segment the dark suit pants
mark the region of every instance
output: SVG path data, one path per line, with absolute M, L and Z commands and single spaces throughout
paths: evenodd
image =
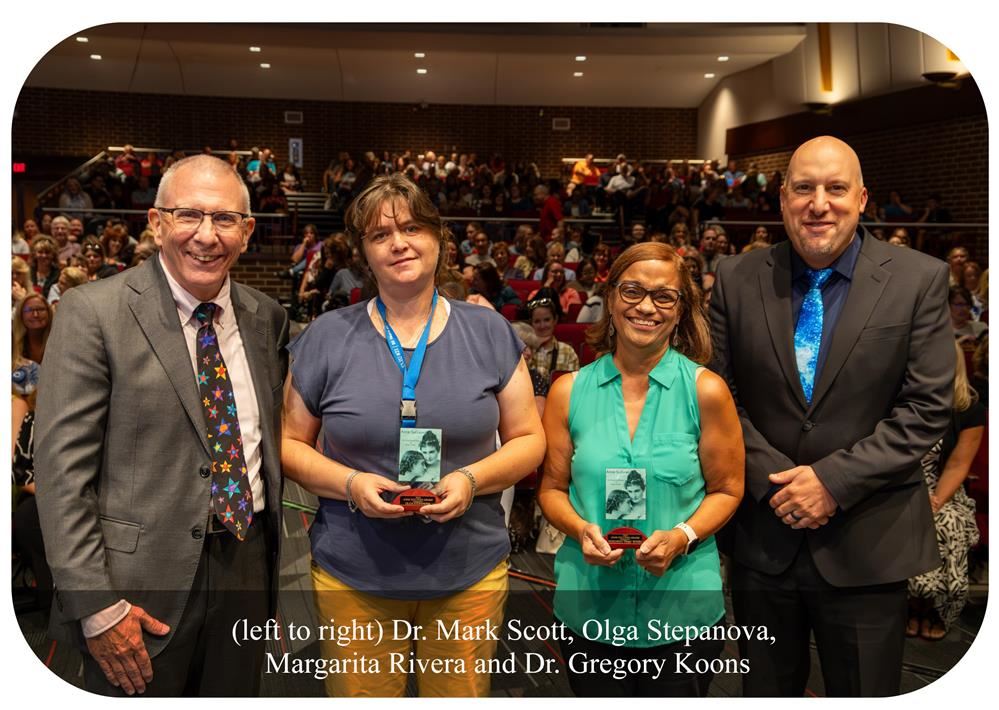
M 256 515 L 249 533 L 243 543 L 227 532 L 208 533 L 190 595 L 179 623 L 166 648 L 152 659 L 153 679 L 146 687 L 145 696 L 258 696 L 259 692 L 265 641 L 241 641 L 241 647 L 234 644 L 232 628 L 240 619 L 247 619 L 249 624 L 262 625 L 268 618 L 270 575 L 265 513 Z M 94 693 L 119 696 L 125 693 L 110 684 L 96 663 L 88 654 L 84 654 L 86 688 Z
M 825 581 L 816 568 L 807 544 L 804 540 L 792 565 L 782 574 L 770 575 L 733 563 L 731 582 L 736 623 L 740 625 L 765 625 L 775 640 L 773 645 L 755 638 L 740 640 L 740 654 L 749 660 L 750 670 L 743 678 L 743 691 L 745 696 L 803 696 L 810 671 L 809 632 L 814 633 L 827 696 L 890 696 L 899 694 L 906 618 L 906 582 L 847 588 L 834 587 Z

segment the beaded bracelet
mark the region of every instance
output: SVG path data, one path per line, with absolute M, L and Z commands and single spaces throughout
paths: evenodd
M 353 513 L 357 511 L 358 507 L 352 496 L 351 489 L 352 480 L 361 472 L 357 470 L 352 470 L 347 479 L 345 488 L 346 500 L 350 512 Z

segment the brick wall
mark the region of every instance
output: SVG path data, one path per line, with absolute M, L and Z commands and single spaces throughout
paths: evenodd
M 545 177 L 559 175 L 561 157 L 574 157 L 590 151 L 601 157 L 612 157 L 621 151 L 632 157 L 658 158 L 695 156 L 697 109 L 429 105 L 425 110 L 410 104 L 362 103 L 231 98 L 95 92 L 25 87 L 19 96 L 13 128 L 14 155 L 59 155 L 88 157 L 109 145 L 131 144 L 150 147 L 196 149 L 208 144 L 217 149 L 224 148 L 233 136 L 244 150 L 254 145 L 273 147 L 279 159 L 286 158 L 289 137 L 303 138 L 305 161 L 304 177 L 311 186 L 318 186 L 322 172 L 339 150 L 346 150 L 358 158 L 364 151 L 441 150 L 477 153 L 483 159 L 499 151 L 508 162 L 536 161 Z M 551 128 L 552 117 L 570 117 L 573 126 L 569 132 L 554 132 Z M 301 125 L 284 125 L 283 111 L 302 110 L 305 122 Z

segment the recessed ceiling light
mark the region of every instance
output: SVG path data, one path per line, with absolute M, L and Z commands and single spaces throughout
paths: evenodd
M 711 79 L 715 78 L 716 75 L 713 73 L 705 73 L 703 77 L 707 79 Z
M 587 60 L 587 57 L 583 55 L 579 55 L 575 57 L 575 61 L 579 62 L 583 62 Z
M 426 54 L 422 52 L 417 52 L 413 54 L 415 58 L 425 58 Z
M 419 74 L 424 75 L 428 73 L 428 70 L 424 68 L 419 68 L 415 71 Z
M 261 47 L 257 46 L 250 46 L 249 49 L 250 52 L 258 53 L 262 51 Z
M 269 63 L 260 63 L 260 67 L 264 69 L 268 69 L 271 68 L 271 64 Z
M 583 76 L 583 72 L 582 72 L 576 71 L 578 72 L 574 72 L 573 75 L 574 77 L 578 78 Z
M 88 37 L 82 36 L 78 36 L 75 38 L 77 42 L 84 43 L 90 42 L 89 41 Z
M 719 62 L 725 62 L 729 61 L 729 57 L 730 56 L 722 55 L 717 58 Z
M 100 60 L 102 59 L 102 55 L 98 54 L 91 54 L 90 57 L 93 60 Z

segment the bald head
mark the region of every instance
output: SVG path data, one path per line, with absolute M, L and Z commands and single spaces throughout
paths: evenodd
M 239 176 L 226 161 L 207 154 L 200 154 L 187 157 L 174 163 L 164 172 L 157 191 L 155 205 L 160 206 L 170 206 L 173 183 L 178 179 L 183 181 L 185 177 L 195 174 L 202 174 L 221 181 L 229 181 L 239 186 L 242 202 L 239 210 L 246 213 L 250 213 L 250 200 L 248 188 Z
M 864 183 L 859 158 L 851 146 L 839 139 L 832 136 L 819 136 L 804 143 L 793 153 L 784 180 L 784 186 L 788 185 L 788 181 L 795 163 L 796 158 L 809 159 L 815 156 L 830 156 L 836 159 L 847 161 L 855 170 L 859 186 L 863 187 Z

